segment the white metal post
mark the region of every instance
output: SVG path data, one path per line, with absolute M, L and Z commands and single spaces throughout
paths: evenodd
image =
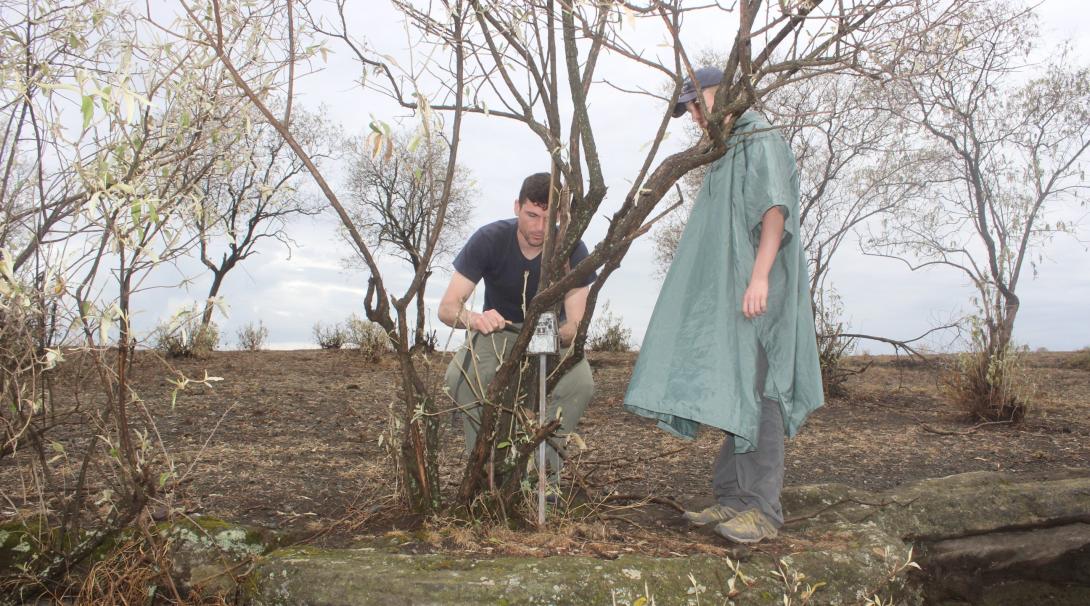
M 546 471 L 546 444 L 544 440 L 538 446 L 538 527 L 545 527 L 545 511 L 547 476 Z M 539 382 L 540 386 L 538 402 L 539 408 L 539 421 L 543 427 L 546 422 L 546 409 L 547 355 L 543 353 L 538 356 L 540 361 L 539 372 Z
M 527 349 L 527 355 L 539 355 L 539 395 L 538 399 L 539 413 L 539 422 L 542 427 L 547 423 L 547 355 L 559 353 L 559 339 L 556 314 L 550 312 L 545 312 L 538 319 L 533 336 Z M 545 523 L 545 511 L 547 479 L 546 468 L 546 444 L 544 440 L 539 444 L 537 461 L 538 473 L 538 526 L 543 527 Z

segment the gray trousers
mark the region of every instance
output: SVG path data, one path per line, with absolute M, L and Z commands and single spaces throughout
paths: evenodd
M 494 377 L 498 367 L 506 357 L 518 335 L 508 330 L 484 335 L 474 332 L 463 348 L 458 351 L 448 366 L 445 377 L 447 391 L 461 410 L 466 452 L 470 452 L 475 444 L 480 423 L 480 409 L 488 387 Z M 594 384 L 589 362 L 584 358 L 561 378 L 550 395 L 546 409 L 547 419 L 554 419 L 559 411 L 561 424 L 551 441 L 562 443 L 566 435 L 573 432 L 594 393 Z M 551 443 L 546 450 L 546 466 L 551 470 L 550 483 L 558 483 L 561 458 Z
M 735 439 L 733 434 L 727 433 L 723 441 L 713 469 L 713 493 L 718 503 L 742 511 L 758 509 L 763 513 L 778 527 L 783 525 L 783 515 L 780 500 L 784 476 L 784 444 L 785 434 L 781 408 L 778 402 L 762 396 L 757 449 L 753 451 L 735 454 Z M 756 380 L 757 393 L 762 394 L 768 367 L 767 358 L 763 349 L 759 346 Z

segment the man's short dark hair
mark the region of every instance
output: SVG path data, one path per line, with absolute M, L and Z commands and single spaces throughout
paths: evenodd
M 551 183 L 551 174 L 542 172 L 533 174 L 525 179 L 520 189 L 518 201 L 520 206 L 527 200 L 544 209 L 548 209 Z

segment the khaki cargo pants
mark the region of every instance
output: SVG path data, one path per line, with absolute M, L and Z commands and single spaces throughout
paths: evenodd
M 447 369 L 445 379 L 448 392 L 460 409 L 467 453 L 471 451 L 476 441 L 480 420 L 481 403 L 498 367 L 507 356 L 518 336 L 517 332 L 501 331 L 486 335 L 474 332 L 469 340 L 455 355 Z M 567 435 L 573 432 L 593 395 L 594 385 L 589 362 L 584 358 L 561 378 L 549 396 L 546 411 L 549 419 L 554 418 L 559 410 L 561 425 L 549 442 L 563 444 Z M 561 458 L 551 443 L 546 450 L 547 467 L 551 470 L 550 483 L 558 483 Z

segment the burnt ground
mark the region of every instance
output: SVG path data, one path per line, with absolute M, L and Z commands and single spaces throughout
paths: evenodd
M 549 533 L 515 533 L 503 527 L 460 523 L 452 518 L 422 521 L 406 513 L 397 503 L 393 471 L 380 436 L 396 403 L 398 370 L 393 357 L 370 363 L 354 351 L 217 352 L 207 359 L 171 361 L 186 377 L 219 376 L 224 380 L 183 390 L 171 407 L 171 372 L 152 353 L 139 352 L 131 380 L 154 417 L 164 446 L 157 463 L 173 458 L 178 482 L 168 482 L 166 500 L 159 505 L 190 515 L 206 515 L 283 530 L 300 539 L 323 544 L 343 544 L 366 537 L 392 537 L 410 550 L 435 549 L 484 553 L 591 553 L 608 557 L 627 550 L 666 554 L 722 551 L 723 545 L 709 532 L 686 529 L 673 509 L 661 503 L 672 500 L 692 508 L 710 504 L 709 471 L 722 434 L 707 430 L 694 442 L 684 442 L 654 428 L 651 422 L 624 412 L 620 407 L 636 354 L 590 353 L 598 390 L 579 428 L 587 447 L 572 466 L 592 489 L 591 502 L 556 518 Z M 926 364 L 907 358 L 861 356 L 848 359 L 848 366 L 866 371 L 849 379 L 845 396 L 833 398 L 809 419 L 801 434 L 787 444 L 787 485 L 837 482 L 875 491 L 913 480 L 979 470 L 1045 475 L 1090 469 L 1090 371 L 1073 365 L 1088 353 L 1028 353 L 1026 373 L 1036 386 L 1030 413 L 1022 424 L 973 426 L 950 402 L 943 385 L 943 358 Z M 69 359 L 59 371 L 54 391 L 58 410 L 78 404 L 85 409 L 93 404 L 96 379 L 79 359 Z M 444 417 L 442 439 L 442 473 L 446 494 L 453 497 L 462 469 L 461 432 Z M 11 515 L 20 491 L 32 482 L 16 464 L 32 454 L 25 451 L 0 461 L 0 486 L 8 499 L 0 508 L 0 521 Z M 49 436 L 72 453 L 86 442 L 86 430 L 72 424 L 53 428 Z M 76 464 L 56 455 L 51 464 L 56 474 L 72 476 Z M 602 500 L 609 494 L 657 498 L 659 503 Z M 446 356 L 432 357 L 430 377 L 441 381 Z

